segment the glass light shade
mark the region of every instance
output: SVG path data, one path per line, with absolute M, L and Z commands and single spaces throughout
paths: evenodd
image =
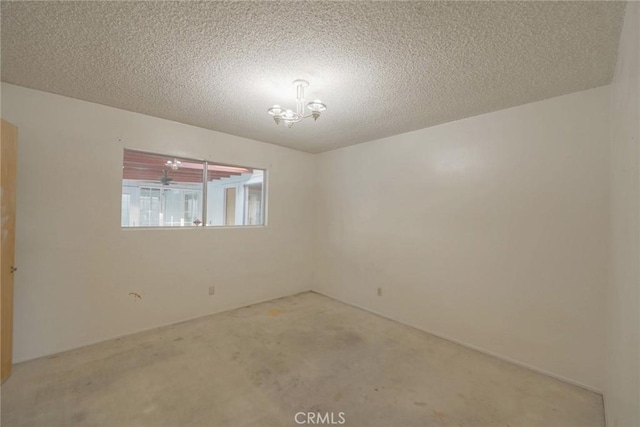
M 298 119 L 298 114 L 288 109 L 282 116 L 285 121 L 289 120 L 293 121 Z
M 319 100 L 313 100 L 315 101 L 307 103 L 307 108 L 308 108 L 312 111 L 320 112 L 326 110 L 326 105 Z
M 268 114 L 272 115 L 273 116 L 277 116 L 281 115 L 284 110 L 283 108 L 282 108 L 278 105 L 274 105 L 274 106 L 268 109 Z

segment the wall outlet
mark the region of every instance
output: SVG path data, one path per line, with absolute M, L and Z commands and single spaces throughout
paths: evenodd
M 210 295 L 214 295 L 215 293 L 215 286 L 209 286 L 208 290 L 208 294 Z
M 382 296 L 382 288 L 377 288 L 377 296 Z

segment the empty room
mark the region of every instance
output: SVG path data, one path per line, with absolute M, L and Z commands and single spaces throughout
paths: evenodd
M 59 426 L 270 427 L 329 425 L 360 427 L 640 427 L 640 1 L 312 1 L 1 1 L 0 39 L 1 107 L 0 184 L 2 229 L 0 298 L 0 420 L 3 427 Z

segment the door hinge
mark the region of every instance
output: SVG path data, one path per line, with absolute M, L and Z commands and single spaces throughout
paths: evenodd
M 13 266 L 11 266 L 11 273 L 13 273 L 17 271 L 18 270 L 17 267 Z

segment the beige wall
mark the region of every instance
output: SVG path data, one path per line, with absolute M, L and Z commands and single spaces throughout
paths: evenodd
M 29 89 L 2 84 L 2 117 L 17 125 L 20 133 L 19 141 L 16 262 L 19 268 L 15 283 L 15 362 L 21 361 L 121 335 L 310 289 L 311 283 L 314 159 L 310 154 Z M 264 228 L 153 230 L 121 230 L 120 224 L 121 176 L 123 147 L 186 156 L 268 169 L 268 226 Z M 216 296 L 208 296 L 209 285 L 216 285 Z M 131 292 L 141 294 L 142 300 L 133 299 Z
M 314 290 L 450 339 L 544 371 L 597 391 L 603 388 L 604 341 L 603 302 L 608 275 L 609 213 L 609 90 L 607 86 L 320 154 L 318 158 L 317 266 Z
M 608 427 L 640 427 L 640 309 L 640 270 L 640 148 L 640 3 L 630 2 L 627 6 L 625 21 L 620 42 L 617 68 L 612 87 L 611 179 L 612 189 L 612 278 L 608 296 L 607 380 L 605 387 L 605 406 Z

